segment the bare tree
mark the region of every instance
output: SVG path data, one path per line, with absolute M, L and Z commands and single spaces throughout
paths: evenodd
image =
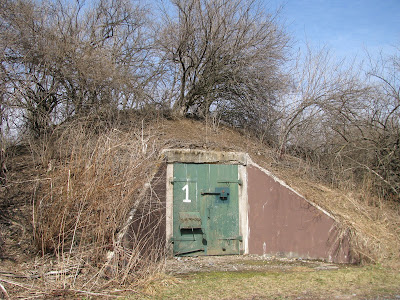
M 392 198 L 400 202 L 400 48 L 396 48 L 395 54 L 388 56 L 382 55 L 370 68 L 368 74 L 375 89 L 373 94 L 371 94 L 368 110 L 368 117 L 364 122 L 365 134 L 369 155 L 362 161 L 357 161 L 364 169 L 376 179 L 378 191 L 385 197 Z
M 292 88 L 290 93 L 286 98 L 286 104 L 282 107 L 284 117 L 279 121 L 281 130 L 280 135 L 279 150 L 282 154 L 288 145 L 295 146 L 320 147 L 327 142 L 332 131 L 344 135 L 348 124 L 358 117 L 364 106 L 362 102 L 369 89 L 360 79 L 352 64 L 346 66 L 344 61 L 334 61 L 327 48 L 315 50 L 307 46 L 307 51 L 304 56 L 300 55 L 292 72 Z
M 29 125 L 31 130 L 37 133 L 48 126 L 50 115 L 56 104 L 51 96 L 51 89 L 47 72 L 42 71 L 46 69 L 45 50 L 49 45 L 45 43 L 44 37 L 45 33 L 44 29 L 46 21 L 42 12 L 35 10 L 35 6 L 29 2 L 21 2 L 7 1 L 2 4 L 2 9 L 0 15 L 2 29 L 1 48 L 1 67 L 3 94 L 3 104 L 9 107 L 19 107 L 26 110 L 25 117 L 30 120 Z
M 285 60 L 286 48 L 288 44 L 288 37 L 278 23 L 276 15 L 267 14 L 257 6 L 257 1 L 231 0 L 226 1 L 214 0 L 171 0 L 175 15 L 170 13 L 164 16 L 164 24 L 158 42 L 162 55 L 161 60 L 168 71 L 166 77 L 176 84 L 177 89 L 173 101 L 173 111 L 181 116 L 190 113 L 201 117 L 207 115 L 212 110 L 220 110 L 226 114 L 231 111 L 232 123 L 245 121 L 246 117 L 237 118 L 241 115 L 250 116 L 259 109 L 268 115 L 269 108 L 273 106 L 275 93 L 281 89 L 283 85 L 281 66 Z
M 311 159 L 325 170 L 325 179 L 337 184 L 347 182 L 361 184 L 367 180 L 371 183 L 369 187 L 373 193 L 377 193 L 381 196 L 398 199 L 400 188 L 400 163 L 399 159 L 400 155 L 399 145 L 400 135 L 400 100 L 399 61 L 396 55 L 389 58 L 383 57 L 367 75 L 363 76 L 363 71 L 343 62 L 336 62 L 325 48 L 315 52 L 310 48 L 294 73 L 293 93 L 287 99 L 287 103 L 282 113 L 283 117 L 279 122 L 281 129 L 279 150 L 282 155 L 287 150 L 296 155 Z
M 65 59 L 58 71 L 58 75 L 63 84 L 67 98 L 73 101 L 73 111 L 85 114 L 89 111 L 105 109 L 109 106 L 115 109 L 119 106 L 126 108 L 132 107 L 145 100 L 145 89 L 147 82 L 151 76 L 149 53 L 150 49 L 150 43 L 145 29 L 147 20 L 145 10 L 129 1 L 98 0 L 90 3 L 90 7 L 85 9 L 84 3 L 78 1 L 72 6 L 59 4 L 54 8 L 58 15 L 55 25 L 59 33 L 58 42 L 58 48 Z
M 140 103 L 146 101 L 146 87 L 152 76 L 151 69 L 147 65 L 149 61 L 150 42 L 145 31 L 146 19 L 145 10 L 129 1 L 98 0 L 87 3 L 83 1 L 65 2 L 61 1 L 39 2 L 6 0 L 3 4 L 0 19 L 3 32 L 1 39 L 1 51 L 2 71 L 5 87 L 5 97 L 7 105 L 23 111 L 27 126 L 35 136 L 41 136 L 51 125 L 74 115 L 85 115 L 89 113 L 116 110 L 121 107 L 140 106 Z

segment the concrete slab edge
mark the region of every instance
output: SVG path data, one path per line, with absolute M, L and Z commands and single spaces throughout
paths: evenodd
M 246 153 L 240 152 L 234 152 L 212 151 L 208 150 L 188 149 L 162 149 L 161 155 L 166 161 L 168 163 L 180 162 L 181 163 L 217 163 L 232 164 L 247 165 L 247 157 Z

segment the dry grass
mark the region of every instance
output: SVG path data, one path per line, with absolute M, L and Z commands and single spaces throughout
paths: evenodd
M 156 138 L 154 129 L 142 122 L 132 123 L 129 131 L 124 131 L 120 127 L 101 124 L 94 128 L 91 120 L 78 120 L 56 131 L 45 141 L 31 143 L 31 159 L 35 163 L 29 167 L 34 171 L 35 180 L 22 180 L 11 182 L 9 188 L 15 190 L 14 196 L 16 201 L 19 190 L 24 190 L 31 186 L 33 190 L 29 203 L 19 203 L 29 209 L 25 215 L 29 218 L 31 225 L 23 242 L 33 243 L 39 256 L 42 260 L 41 267 L 37 267 L 35 256 L 24 266 L 20 262 L 16 273 L 11 266 L 5 274 L 11 278 L 21 278 L 29 283 L 19 283 L 10 279 L 0 278 L 8 286 L 27 294 L 53 295 L 52 293 L 67 293 L 78 289 L 82 294 L 105 290 L 110 285 L 135 283 L 139 280 L 159 271 L 162 266 L 160 262 L 164 254 L 157 245 L 151 232 L 158 229 L 160 222 L 145 224 L 148 220 L 142 216 L 150 214 L 156 205 L 151 196 L 151 180 L 158 166 L 160 145 Z M 124 247 L 118 234 L 131 213 L 134 221 L 141 222 L 139 229 L 147 225 L 147 235 L 136 235 L 133 248 L 128 249 Z M 115 248 L 114 261 L 107 261 L 107 253 Z M 148 252 L 149 244 L 152 250 Z M 112 269 L 109 273 L 110 262 Z
M 157 155 L 154 145 L 150 145 L 149 149 L 144 148 L 149 146 L 135 133 L 124 133 L 113 129 L 94 138 L 87 137 L 86 133 L 74 128 L 63 132 L 55 147 L 59 147 L 60 157 L 66 157 L 66 160 L 55 162 L 47 174 L 48 184 L 42 184 L 39 195 L 34 203 L 33 220 L 35 227 L 35 240 L 43 254 L 54 250 L 58 255 L 67 251 L 72 253 L 76 247 L 79 253 L 87 244 L 93 251 L 92 258 L 95 260 L 104 255 L 105 248 L 112 246 L 115 239 L 115 232 L 138 199 L 135 197 L 150 175 Z

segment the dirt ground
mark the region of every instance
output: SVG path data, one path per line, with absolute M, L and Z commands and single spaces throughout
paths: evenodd
M 208 256 L 186 257 L 177 257 L 169 258 L 166 262 L 165 272 L 168 274 L 180 274 L 204 272 L 223 271 L 223 272 L 240 271 L 295 271 L 300 269 L 321 270 L 335 270 L 346 265 L 333 264 L 321 261 L 270 257 L 266 257 L 255 255 L 230 255 L 228 256 Z
M 255 299 L 273 299 L 320 299 L 389 300 L 400 299 L 400 274 L 397 270 L 375 265 L 332 264 L 327 262 L 315 260 L 291 259 L 250 255 L 242 256 L 215 256 L 181 257 L 169 258 L 166 263 L 167 280 L 158 280 L 153 289 L 146 290 L 147 299 Z

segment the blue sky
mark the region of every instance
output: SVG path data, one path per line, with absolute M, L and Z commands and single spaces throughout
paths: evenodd
M 303 42 L 307 39 L 313 46 L 321 47 L 325 45 L 339 58 L 352 57 L 357 56 L 359 60 L 364 58 L 366 50 L 373 55 L 377 55 L 381 50 L 384 53 L 393 53 L 393 46 L 400 47 L 400 0 L 303 0 L 262 0 L 268 8 L 274 10 L 281 5 L 284 5 L 281 14 L 281 18 L 285 23 L 289 32 L 299 42 Z

